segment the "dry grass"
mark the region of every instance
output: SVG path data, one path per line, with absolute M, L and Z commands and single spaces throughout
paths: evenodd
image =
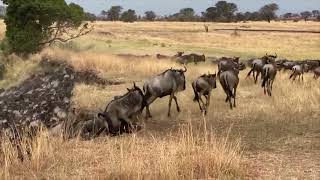
M 75 178 L 83 177 L 92 178 L 118 177 L 122 179 L 184 179 L 213 177 L 222 179 L 249 176 L 255 178 L 278 179 L 299 177 L 303 179 L 311 179 L 320 175 L 320 143 L 319 139 L 320 125 L 320 84 L 312 78 L 312 74 L 305 74 L 305 82 L 289 82 L 289 72 L 279 72 L 274 85 L 273 97 L 264 96 L 262 88 L 254 84 L 252 79 L 245 79 L 248 69 L 240 73 L 240 85 L 238 89 L 237 108 L 231 111 L 224 102 L 225 96 L 220 86 L 214 90 L 208 116 L 204 120 L 193 100 L 193 94 L 190 82 L 203 73 L 216 71 L 216 67 L 208 62 L 196 66 L 190 65 L 186 74 L 188 89 L 177 96 L 183 112 L 179 114 L 172 108 L 173 118 L 166 117 L 167 107 L 167 98 L 159 99 L 150 107 L 154 118 L 148 121 L 140 120 L 144 126 L 143 130 L 136 134 L 112 138 L 106 137 L 88 141 L 75 140 L 67 141 L 57 138 L 46 138 L 45 133 L 37 142 L 42 145 L 35 154 L 35 159 L 21 163 L 9 155 L 13 152 L 4 141 L 3 152 L 0 156 L 0 164 L 7 164 L 0 169 L 0 177 L 38 177 L 65 178 L 71 176 Z M 190 51 L 220 56 L 224 55 L 228 56 L 239 55 L 243 58 L 262 55 L 268 52 L 276 52 L 282 57 L 297 59 L 320 59 L 320 36 L 308 34 L 264 33 L 240 32 L 238 37 L 232 37 L 230 32 L 203 32 L 203 23 L 138 23 L 128 24 L 116 22 L 112 23 L 97 22 L 95 31 L 90 35 L 77 40 L 72 46 L 61 46 L 47 49 L 41 53 L 53 59 L 66 61 L 79 70 L 90 69 L 96 70 L 103 78 L 125 82 L 125 84 L 107 87 L 79 84 L 74 88 L 72 101 L 74 107 L 95 112 L 101 111 L 114 96 L 123 94 L 134 80 L 141 87 L 145 80 L 171 67 L 181 68 L 172 61 L 160 61 L 154 58 L 144 59 L 123 59 L 111 54 L 120 53 L 147 54 L 163 53 L 172 55 L 178 50 Z M 257 29 L 291 29 L 318 30 L 320 24 L 311 22 L 287 23 L 250 23 L 232 24 L 210 24 L 209 29 L 216 28 L 247 26 Z M 17 68 L 17 72 L 23 71 Z
M 242 177 L 243 173 L 241 165 L 241 152 L 239 142 L 229 143 L 228 137 L 224 138 L 217 138 L 214 134 L 209 132 L 205 129 L 195 129 L 190 122 L 187 126 L 182 126 L 177 137 L 172 135 L 167 137 L 153 136 L 147 133 L 144 135 L 134 134 L 127 136 L 112 138 L 102 138 L 91 141 L 83 141 L 75 139 L 66 143 L 61 138 L 49 138 L 46 131 L 41 131 L 32 145 L 33 149 L 31 158 L 22 163 L 16 158 L 16 151 L 8 141 L 1 141 L 2 149 L 0 156 L 0 162 L 4 164 L 0 170 L 0 177 L 9 178 L 13 177 L 18 178 L 28 177 L 32 179 L 35 178 L 64 178 L 68 177 L 79 178 L 109 178 L 132 179 L 176 179 L 207 178 L 213 177 L 220 178 Z

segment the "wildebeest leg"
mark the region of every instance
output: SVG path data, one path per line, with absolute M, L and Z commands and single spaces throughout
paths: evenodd
M 152 102 L 154 102 L 154 100 L 158 97 L 152 96 L 147 99 L 146 112 L 146 118 L 152 118 L 149 107 Z
M 168 113 L 168 117 L 169 117 L 172 115 L 170 114 L 172 101 L 174 94 L 171 94 L 169 99 L 169 103 L 168 107 L 169 105 Z
M 179 105 L 178 104 L 177 97 L 175 96 L 173 96 L 174 101 L 175 100 L 177 111 L 180 112 L 181 111 Z
M 207 114 L 208 108 L 210 104 L 211 93 L 209 92 L 206 98 L 206 102 L 205 115 Z
M 234 100 L 234 107 L 236 107 L 236 95 L 237 87 L 235 87 L 234 90 L 234 98 L 233 96 Z
M 302 81 L 304 81 L 304 77 L 302 72 Z
M 271 96 L 272 95 L 271 92 L 271 81 L 273 80 L 268 80 L 267 85 L 268 95 Z
M 257 83 L 258 77 L 260 73 L 259 71 L 258 71 L 255 78 L 255 85 Z

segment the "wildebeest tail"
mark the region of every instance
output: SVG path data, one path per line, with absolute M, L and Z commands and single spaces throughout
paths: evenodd
M 269 70 L 270 69 L 266 68 L 264 74 L 262 85 L 262 87 L 265 87 L 265 85 L 269 77 Z
M 198 101 L 199 100 L 199 96 L 196 90 L 196 83 L 192 83 L 192 87 L 194 92 L 194 97 L 193 101 Z
M 233 95 L 232 90 L 228 82 L 227 77 L 228 76 L 224 76 L 223 80 L 226 87 L 225 88 L 227 92 L 231 97 L 235 98 L 234 93 Z

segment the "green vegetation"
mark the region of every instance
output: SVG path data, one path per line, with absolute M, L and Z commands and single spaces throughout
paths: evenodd
M 15 53 L 19 55 L 26 55 L 37 52 L 44 48 L 46 45 L 51 44 L 57 41 L 66 42 L 71 39 L 81 36 L 91 31 L 87 24 L 83 25 L 77 33 L 73 34 L 71 31 L 79 28 L 86 16 L 83 10 L 80 6 L 73 3 L 68 5 L 64 0 L 4 0 L 3 2 L 8 5 L 5 19 L 6 27 L 6 36 L 1 46 L 4 51 L 8 53 Z

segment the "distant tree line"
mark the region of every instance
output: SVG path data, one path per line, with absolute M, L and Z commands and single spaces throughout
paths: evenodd
M 219 1 L 213 6 L 208 8 L 203 12 L 199 15 L 195 12 L 193 8 L 182 8 L 179 12 L 169 15 L 162 16 L 158 16 L 154 11 L 146 11 L 143 16 L 138 16 L 135 10 L 129 9 L 123 12 L 123 7 L 119 6 L 113 6 L 108 10 L 103 10 L 95 19 L 99 20 L 110 21 L 122 21 L 126 22 L 143 21 L 162 21 L 201 22 L 228 22 L 251 21 L 267 21 L 269 22 L 273 20 L 314 20 L 320 21 L 320 15 L 319 10 L 307 11 L 302 12 L 298 14 L 296 13 L 287 13 L 282 15 L 278 17 L 276 13 L 279 9 L 279 5 L 275 3 L 267 4 L 262 7 L 257 11 L 251 12 L 238 12 L 238 6 L 234 3 L 223 1 Z

